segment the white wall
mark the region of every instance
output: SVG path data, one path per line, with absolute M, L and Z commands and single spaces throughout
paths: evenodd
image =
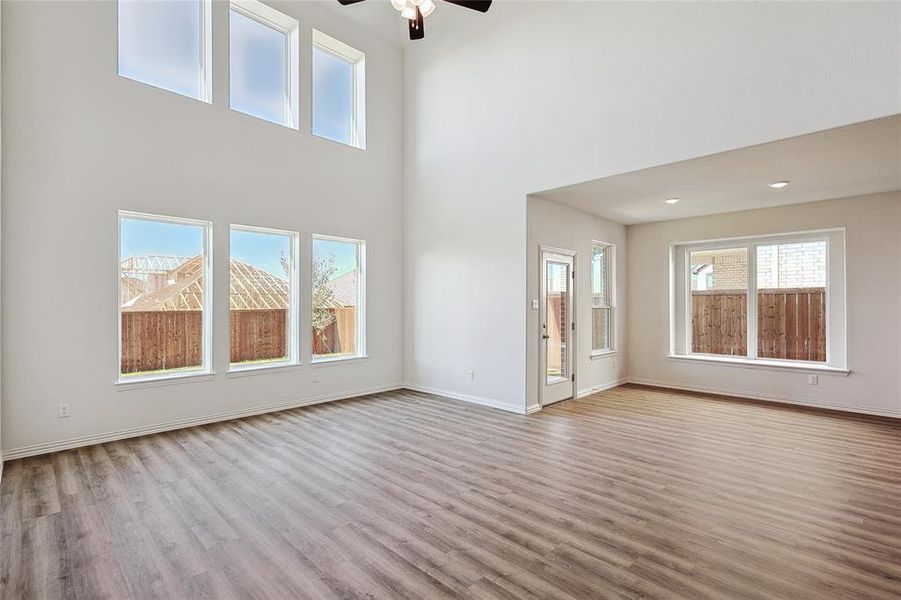
M 631 314 L 642 316 L 629 321 L 628 348 L 629 378 L 635 381 L 873 413 L 901 416 L 901 309 L 901 192 L 883 194 L 642 225 L 628 226 L 628 297 Z M 820 374 L 818 386 L 807 385 L 807 374 L 707 364 L 693 364 L 666 358 L 669 347 L 669 243 L 791 232 L 846 227 L 847 341 L 849 376 Z
M 611 3 L 497 2 L 486 15 L 462 15 L 447 27 L 432 27 L 424 41 L 411 45 L 406 55 L 405 86 L 406 157 L 405 376 L 417 386 L 463 394 L 519 411 L 525 409 L 527 382 L 527 194 L 581 181 L 884 116 L 901 111 L 898 19 L 901 5 L 894 3 Z M 468 381 L 467 370 L 476 369 L 475 381 Z
M 576 252 L 575 274 L 576 346 L 574 361 L 577 384 L 577 393 L 581 394 L 608 387 L 623 381 L 626 375 L 627 320 L 629 303 L 626 294 L 627 254 L 626 227 L 541 198 L 532 196 L 528 198 L 527 289 L 529 300 L 540 299 L 540 246 L 551 246 Z M 615 244 L 615 262 L 613 287 L 615 294 L 614 353 L 591 358 L 591 295 L 590 264 L 592 240 Z M 540 312 L 529 309 L 527 320 L 527 382 L 527 407 L 531 410 L 539 404 L 539 391 L 541 376 L 539 353 Z
M 214 99 L 212 106 L 116 76 L 116 2 L 4 2 L 3 21 L 3 151 L 2 288 L 3 448 L 8 450 L 177 421 L 184 422 L 271 405 L 353 393 L 394 385 L 402 381 L 403 187 L 402 52 L 342 18 L 339 12 L 316 3 L 272 2 L 272 6 L 299 19 L 301 26 L 301 131 L 280 127 L 227 109 L 227 3 L 215 2 L 213 27 Z M 368 269 L 368 360 L 320 368 L 321 383 L 312 384 L 310 367 L 237 378 L 228 377 L 227 238 L 229 223 L 273 227 L 366 239 Z M 117 208 L 214 220 L 214 366 L 218 374 L 214 380 L 117 392 Z M 368 149 L 364 152 L 310 135 L 310 45 L 313 26 L 366 52 Z M 71 402 L 72 418 L 56 419 L 57 403 Z

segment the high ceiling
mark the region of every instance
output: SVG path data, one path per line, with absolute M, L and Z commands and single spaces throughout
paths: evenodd
M 633 224 L 800 203 L 901 189 L 901 114 L 888 117 L 698 158 L 617 175 L 534 194 L 619 223 Z M 781 189 L 771 189 L 768 184 L 779 180 L 790 180 L 791 184 Z M 674 197 L 681 199 L 677 204 L 665 204 L 665 200 Z

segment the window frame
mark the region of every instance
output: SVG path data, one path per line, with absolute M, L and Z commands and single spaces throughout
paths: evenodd
M 351 121 L 352 131 L 352 138 L 350 144 L 316 133 L 313 122 L 315 107 L 312 99 L 315 95 L 315 81 L 311 65 L 311 101 L 310 120 L 311 132 L 315 137 L 366 151 L 366 96 L 365 73 L 365 53 L 314 28 L 312 32 L 311 60 L 316 49 L 326 52 L 341 60 L 350 63 L 353 68 L 353 104 Z
M 607 327 L 607 348 L 594 348 L 593 329 L 593 316 L 589 311 L 589 322 L 592 326 L 590 338 L 591 347 L 590 358 L 593 358 L 617 352 L 615 327 L 616 319 L 616 301 L 615 270 L 616 244 L 593 239 L 591 243 L 591 251 L 589 255 L 589 308 L 591 312 L 596 308 L 603 308 L 607 310 L 609 315 Z M 593 292 L 593 276 L 594 262 L 592 258 L 595 247 L 605 247 L 607 302 L 604 307 L 595 307 L 594 302 L 595 297 L 602 295 Z
M 364 359 L 369 357 L 367 344 L 366 281 L 366 241 L 361 239 L 334 236 L 319 234 L 312 234 L 310 248 L 310 257 L 309 280 L 312 284 L 313 272 L 312 265 L 315 258 L 314 244 L 318 240 L 352 243 L 356 245 L 356 279 L 357 283 L 356 330 L 356 354 L 343 356 L 317 355 L 312 352 L 312 323 L 307 331 L 310 336 L 310 363 L 316 365 Z M 310 295 L 309 300 L 310 318 L 312 321 L 312 285 L 309 286 Z
M 229 110 L 270 123 L 296 130 L 299 129 L 299 21 L 257 0 L 229 0 L 229 23 L 232 10 L 261 24 L 286 35 L 285 54 L 285 73 L 286 93 L 284 99 L 285 107 L 285 121 L 280 123 L 247 113 L 232 106 L 231 81 L 232 68 L 231 41 L 231 29 L 229 25 L 228 48 L 228 59 L 229 81 L 228 86 Z
M 117 292 L 117 343 L 116 384 L 126 386 L 133 384 L 141 384 L 193 378 L 205 378 L 214 374 L 213 337 L 213 246 L 212 242 L 213 226 L 212 221 L 122 210 L 117 211 L 117 257 L 116 270 Z M 203 264 L 202 355 L 202 364 L 200 368 L 186 371 L 178 371 L 144 375 L 129 375 L 121 373 L 122 351 L 122 279 L 121 275 L 122 251 L 122 223 L 124 219 L 151 221 L 179 225 L 200 226 L 203 232 L 202 248 Z
M 289 304 L 286 320 L 286 342 L 288 346 L 288 355 L 286 359 L 267 363 L 232 363 L 229 351 L 229 374 L 300 366 L 302 363 L 300 349 L 300 320 L 299 316 L 300 282 L 300 233 L 295 231 L 235 224 L 229 224 L 229 245 L 228 249 L 229 279 L 229 296 L 228 300 L 229 314 L 229 324 L 231 315 L 230 297 L 231 275 L 231 232 L 235 230 L 252 233 L 286 236 L 290 239 L 289 246 L 291 253 L 291 266 L 289 276 Z M 228 340 L 230 349 L 231 339 L 231 327 L 229 326 Z
M 670 243 L 670 344 L 668 357 L 674 359 L 698 360 L 713 363 L 791 370 L 823 371 L 849 374 L 847 351 L 847 308 L 846 245 L 844 228 L 829 229 L 717 239 L 713 240 Z M 821 362 L 768 358 L 759 358 L 758 353 L 758 292 L 757 249 L 761 246 L 814 242 L 826 242 L 826 269 L 825 292 L 826 316 L 825 322 L 826 362 Z M 692 352 L 691 332 L 691 280 L 690 257 L 692 252 L 744 248 L 747 253 L 747 356 L 734 356 Z

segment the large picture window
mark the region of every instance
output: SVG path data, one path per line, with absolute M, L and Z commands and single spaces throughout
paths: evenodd
M 211 62 L 211 0 L 118 0 L 118 74 L 124 77 L 203 101 L 211 102 L 210 66 Z
M 296 336 L 297 233 L 232 225 L 230 233 L 230 360 L 232 370 L 277 366 L 298 363 Z
M 844 235 L 841 230 L 797 234 L 674 245 L 674 330 L 673 354 L 685 356 L 732 358 L 736 360 L 846 368 L 845 325 Z
M 361 357 L 366 356 L 365 331 L 365 241 L 319 236 L 314 236 L 312 250 L 312 320 L 313 362 Z
M 592 351 L 593 355 L 604 353 L 613 349 L 613 328 L 614 322 L 613 295 L 611 281 L 614 248 L 613 245 L 599 242 L 593 242 L 591 256 L 591 331 Z
M 211 370 L 210 273 L 210 222 L 119 212 L 119 311 L 120 333 L 119 372 L 121 382 L 207 372 Z

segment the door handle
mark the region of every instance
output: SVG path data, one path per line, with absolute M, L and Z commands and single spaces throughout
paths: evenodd
M 549 339 L 550 336 L 547 334 L 543 334 L 542 337 L 542 339 Z

